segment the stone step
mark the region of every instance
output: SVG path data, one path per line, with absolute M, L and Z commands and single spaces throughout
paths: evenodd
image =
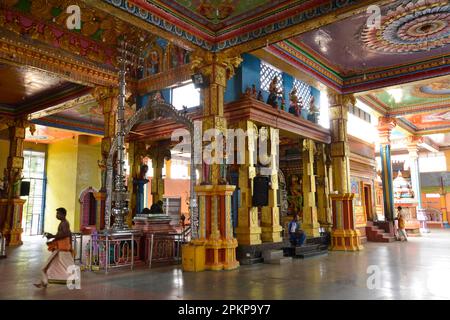
M 319 251 L 309 252 L 298 255 L 297 256 L 298 258 L 302 258 L 302 259 L 311 257 L 324 255 L 328 255 L 328 251 L 322 250 Z
M 301 254 L 302 253 L 314 251 L 319 250 L 320 245 L 304 245 L 306 246 L 299 247 L 295 247 L 295 255 Z
M 283 257 L 279 259 L 276 259 L 264 260 L 264 263 L 269 264 L 284 264 L 292 262 L 292 257 Z
M 283 250 L 269 250 L 262 252 L 262 258 L 265 260 L 263 261 L 270 260 L 280 259 L 284 257 Z
M 262 257 L 259 257 L 255 258 L 246 258 L 239 260 L 239 263 L 242 265 L 250 265 L 259 263 L 263 263 L 263 259 Z

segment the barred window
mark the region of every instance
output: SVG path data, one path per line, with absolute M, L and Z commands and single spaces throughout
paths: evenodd
M 275 76 L 276 77 L 278 78 L 277 87 L 278 91 L 283 91 L 283 83 L 282 74 L 281 70 L 280 70 L 264 61 L 261 61 L 260 75 L 261 87 L 262 90 L 269 91 L 270 84 Z
M 302 103 L 304 107 L 309 106 L 310 101 L 312 96 L 311 91 L 311 86 L 310 86 L 306 83 L 297 79 L 294 79 L 293 87 L 297 90 L 297 96 Z

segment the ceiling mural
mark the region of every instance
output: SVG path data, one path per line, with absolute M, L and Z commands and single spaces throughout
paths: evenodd
M 212 30 L 216 31 L 237 21 L 254 16 L 268 9 L 275 7 L 281 3 L 288 1 L 284 0 L 208 0 L 176 0 L 174 1 L 157 1 L 168 6 L 169 6 L 178 11 L 186 14 L 191 18 L 196 20 L 203 24 Z
M 362 92 L 376 88 L 448 74 L 450 57 L 450 6 L 446 0 L 414 0 L 412 1 L 394 1 L 387 5 L 381 7 L 381 20 L 378 28 L 368 28 L 372 13 L 364 12 L 323 26 L 315 30 L 291 38 L 270 46 L 265 50 L 307 72 L 342 93 Z
M 382 89 L 370 91 L 358 96 L 363 102 L 369 102 L 369 105 L 385 112 L 395 115 L 414 113 L 429 112 L 435 110 L 440 110 L 450 108 L 450 78 L 446 77 L 443 78 L 433 79 L 425 81 L 417 82 L 404 85 L 389 87 Z
M 427 114 L 411 115 L 401 117 L 406 121 L 410 123 L 416 130 L 427 130 L 441 128 L 445 128 L 450 127 L 450 111 L 444 111 L 442 112 L 431 113 Z
M 361 34 L 361 38 L 364 45 L 371 50 L 378 52 L 384 52 L 400 54 L 410 54 L 413 52 L 424 52 L 429 50 L 443 47 L 450 44 L 450 7 L 447 0 L 420 0 L 416 1 L 398 1 L 382 10 L 380 28 L 370 28 L 366 26 Z
M 301 0 L 286 1 L 276 0 L 272 1 L 256 0 L 227 0 L 223 1 L 213 0 L 170 1 L 166 0 L 153 1 L 145 0 L 102 0 L 105 2 L 144 21 L 150 25 L 155 26 L 203 49 L 216 52 L 258 39 L 310 20 L 319 18 L 334 11 L 362 6 L 355 0 L 313 0 L 309 1 Z
M 435 6 L 430 9 L 423 9 L 425 0 L 417 1 L 397 1 L 381 9 L 381 23 L 380 28 L 367 28 L 369 15 L 365 13 L 331 24 L 301 35 L 293 39 L 294 42 L 301 43 L 324 59 L 323 60 L 344 77 L 362 71 L 368 72 L 372 69 L 401 65 L 450 54 L 450 8 L 448 1 L 436 0 L 429 1 Z M 416 11 L 421 7 L 423 11 Z

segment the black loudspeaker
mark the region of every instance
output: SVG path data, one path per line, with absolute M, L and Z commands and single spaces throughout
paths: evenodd
M 254 186 L 253 184 L 253 192 L 252 205 L 256 207 L 265 206 L 269 205 L 268 204 L 269 190 L 269 177 L 263 176 L 258 176 L 253 179 Z
M 28 181 L 23 181 L 21 182 L 20 191 L 20 196 L 29 196 L 30 190 L 30 182 Z

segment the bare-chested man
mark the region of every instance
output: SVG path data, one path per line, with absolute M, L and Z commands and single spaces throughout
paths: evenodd
M 50 270 L 52 280 L 59 280 L 64 281 L 67 277 L 67 269 L 69 266 L 74 264 L 71 245 L 71 234 L 70 225 L 66 218 L 66 208 L 58 208 L 56 211 L 56 218 L 61 221 L 58 227 L 58 231 L 56 235 L 49 233 L 44 233 L 48 240 L 53 239 L 53 241 L 48 243 L 52 251 L 51 255 L 42 269 L 42 278 L 40 283 L 34 285 L 37 287 L 47 287 L 49 278 Z

